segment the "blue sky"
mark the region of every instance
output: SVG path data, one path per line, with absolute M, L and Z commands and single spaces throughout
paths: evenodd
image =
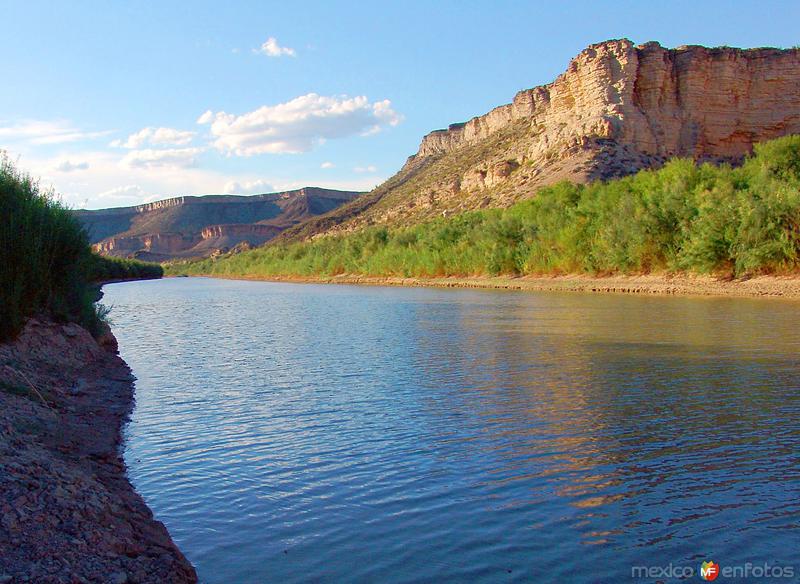
M 405 2 L 399 3 L 329 2 L 39 2 L 0 1 L 5 27 L 0 39 L 5 86 L 0 93 L 0 145 L 22 167 L 54 186 L 70 206 L 94 208 L 126 205 L 178 195 L 229 192 L 250 193 L 312 185 L 368 190 L 397 171 L 428 131 L 478 115 L 511 100 L 516 91 L 552 81 L 585 45 L 624 36 L 638 43 L 656 40 L 669 47 L 687 44 L 790 47 L 800 44 L 800 3 L 796 2 L 528 2 Z

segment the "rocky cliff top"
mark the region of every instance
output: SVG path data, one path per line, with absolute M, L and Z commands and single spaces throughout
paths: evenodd
M 362 193 L 354 191 L 345 191 L 315 187 L 303 187 L 294 190 L 252 195 L 233 195 L 229 194 L 211 195 L 190 195 L 168 198 L 140 205 L 91 210 L 75 210 L 75 214 L 80 217 L 89 217 L 99 215 L 111 215 L 116 214 L 121 215 L 143 213 L 179 206 L 188 205 L 225 203 L 236 204 L 244 204 L 262 201 L 276 201 L 300 197 L 314 197 L 332 199 L 340 199 L 347 195 L 356 196 Z

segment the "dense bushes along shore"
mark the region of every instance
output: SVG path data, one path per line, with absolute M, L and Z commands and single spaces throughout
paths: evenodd
M 113 260 L 100 257 L 91 253 L 88 236 L 79 221 L 64 206 L 54 199 L 52 192 L 42 189 L 38 183 L 29 176 L 17 171 L 5 155 L 0 152 L 0 341 L 13 337 L 22 327 L 26 317 L 38 313 L 47 313 L 55 318 L 79 323 L 94 333 L 99 331 L 102 314 L 94 303 L 98 297 L 98 282 L 107 280 L 160 277 L 163 273 L 161 266 L 128 260 Z
M 588 185 L 565 183 L 542 189 L 535 197 L 509 208 L 471 212 L 406 228 L 372 227 L 348 235 L 324 237 L 309 242 L 270 245 L 237 255 L 168 267 L 169 273 L 238 276 L 303 276 L 348 274 L 417 277 L 523 274 L 591 273 L 598 274 L 682 271 L 741 276 L 758 273 L 788 273 L 800 269 L 800 136 L 792 136 L 757 145 L 754 153 L 741 167 L 697 165 L 690 160 L 675 159 L 658 170 L 647 170 L 622 179 Z

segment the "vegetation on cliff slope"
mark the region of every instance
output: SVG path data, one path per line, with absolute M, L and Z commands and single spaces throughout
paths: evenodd
M 755 153 L 740 167 L 697 165 L 690 160 L 675 159 L 658 170 L 647 170 L 622 179 L 585 185 L 563 183 L 540 190 L 536 197 L 509 208 L 470 212 L 405 228 L 371 227 L 348 235 L 325 237 L 300 243 L 276 244 L 215 260 L 171 266 L 172 273 L 248 276 L 364 274 L 374 276 L 417 276 L 421 277 L 518 274 L 592 273 L 596 274 L 683 271 L 741 276 L 758 273 L 788 273 L 800 269 L 800 136 L 790 136 L 756 146 Z
M 0 152 L 0 341 L 13 337 L 22 327 L 27 316 L 37 313 L 47 313 L 58 319 L 78 322 L 93 332 L 99 331 L 100 319 L 95 302 L 98 297 L 97 282 L 112 279 L 147 278 L 160 277 L 163 272 L 160 266 L 124 260 L 107 260 L 91 253 L 87 234 L 78 219 L 32 178 L 16 170 L 5 155 Z

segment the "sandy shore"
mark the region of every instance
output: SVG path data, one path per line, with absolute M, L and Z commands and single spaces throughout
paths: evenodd
M 197 582 L 196 572 L 173 543 L 164 525 L 154 519 L 152 513 L 128 481 L 120 450 L 122 427 L 133 406 L 133 378 L 127 365 L 116 355 L 116 341 L 108 334 L 102 347 L 86 331 L 75 324 L 61 325 L 32 319 L 15 343 L 0 345 L 0 584 L 23 582 L 50 583 L 128 583 Z
M 412 278 L 390 277 L 373 277 L 354 275 L 343 275 L 332 277 L 229 277 L 235 279 L 306 283 L 357 284 L 366 285 L 459 288 L 479 288 L 536 291 L 558 291 L 660 295 L 755 297 L 775 297 L 800 300 L 800 276 L 762 276 L 738 280 L 724 280 L 710 276 L 690 275 L 653 275 L 597 277 L 581 275 L 558 276 L 480 277 Z

